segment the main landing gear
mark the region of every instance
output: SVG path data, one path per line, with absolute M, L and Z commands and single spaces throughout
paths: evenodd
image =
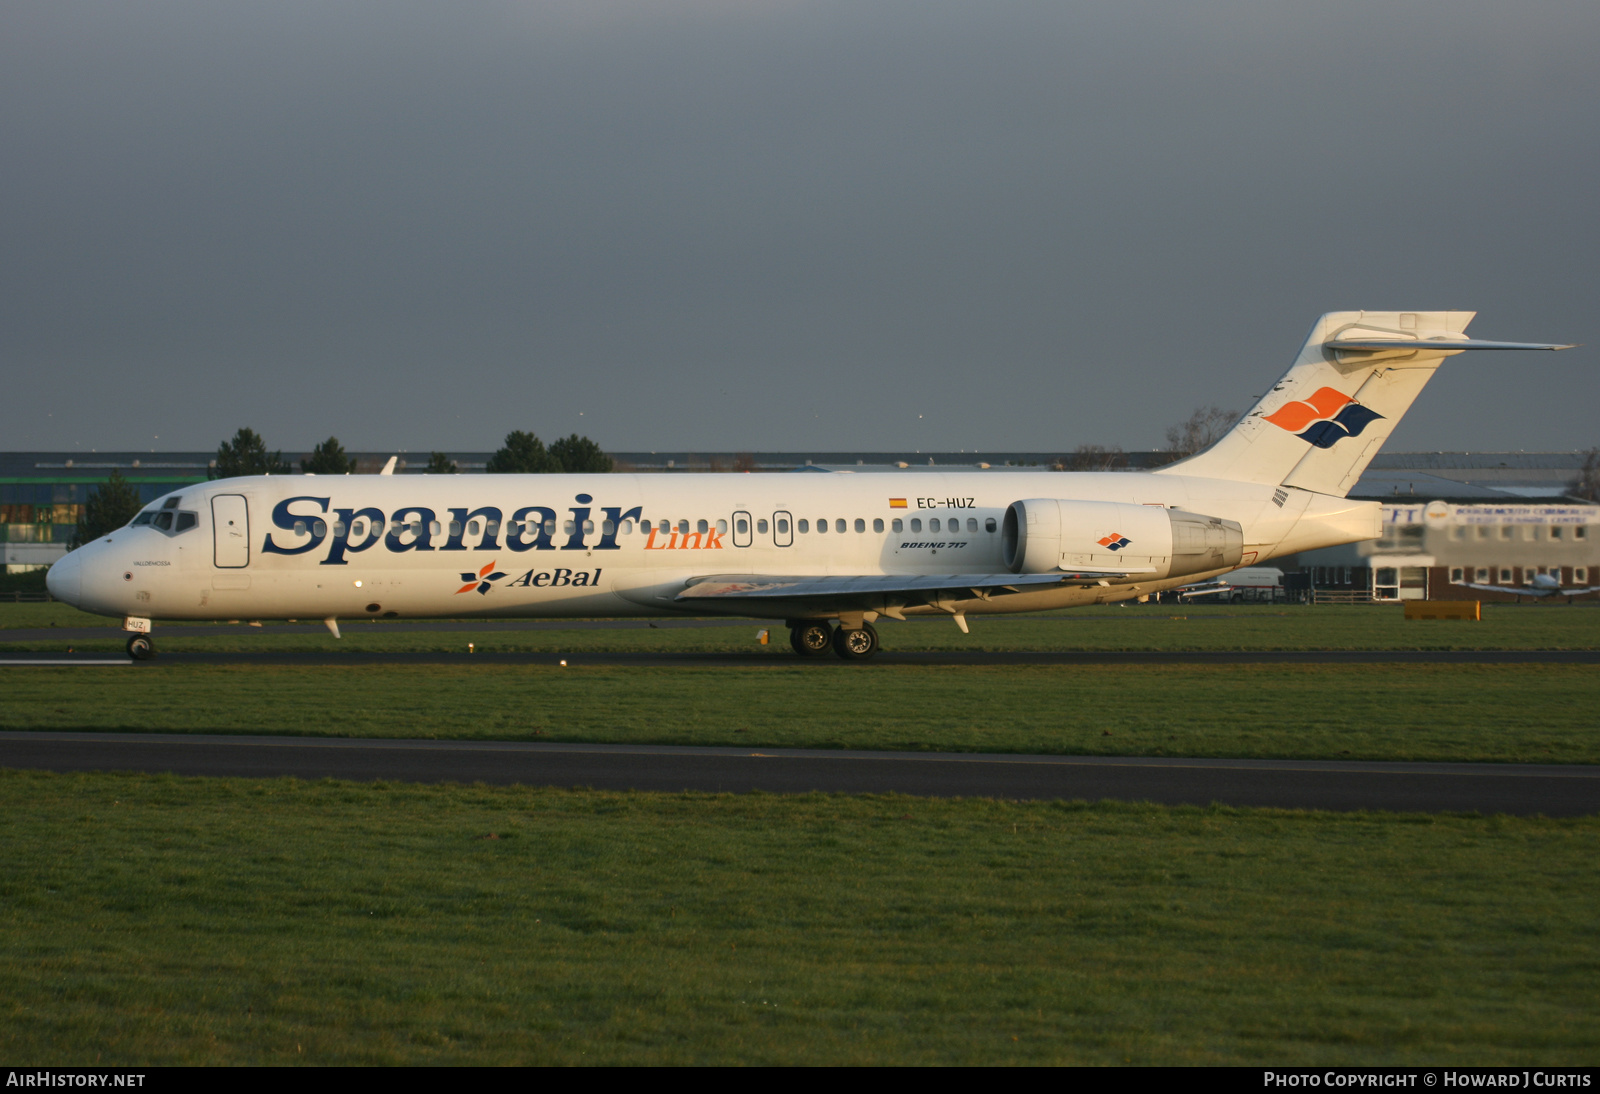
M 804 657 L 818 656 L 831 648 L 838 657 L 848 661 L 869 659 L 879 650 L 879 637 L 871 623 L 864 623 L 858 628 L 834 627 L 824 620 L 797 621 L 790 625 L 790 642 L 796 653 Z
M 152 658 L 155 654 L 154 644 L 150 636 L 145 634 L 133 634 L 128 640 L 126 646 L 128 656 L 135 661 L 140 661 Z

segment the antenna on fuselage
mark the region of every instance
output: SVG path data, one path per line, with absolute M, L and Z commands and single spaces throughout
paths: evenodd
M 397 455 L 391 455 L 383 467 L 379 472 L 379 475 L 389 476 L 394 474 L 398 459 Z

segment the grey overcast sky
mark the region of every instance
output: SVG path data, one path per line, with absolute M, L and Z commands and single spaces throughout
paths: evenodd
M 1240 408 L 1282 372 L 1316 315 L 1334 309 L 1478 309 L 1478 337 L 1589 343 L 1567 353 L 1452 357 L 1391 441 L 1390 450 L 1572 449 L 1600 443 L 1600 5 L 1591 0 L 1459 0 L 988 2 L 451 2 L 3 2 L 0 29 L 0 449 L 209 449 L 244 424 L 289 450 L 335 434 L 352 449 L 492 449 L 509 429 L 588 434 L 612 450 L 1146 448 L 1200 403 Z

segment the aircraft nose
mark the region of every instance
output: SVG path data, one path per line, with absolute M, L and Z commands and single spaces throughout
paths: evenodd
M 46 586 L 51 596 L 76 607 L 81 597 L 82 573 L 82 564 L 77 551 L 69 553 L 54 563 L 46 573 Z

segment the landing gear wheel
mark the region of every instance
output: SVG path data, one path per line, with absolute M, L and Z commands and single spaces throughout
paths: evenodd
M 149 636 L 141 634 L 135 634 L 129 638 L 126 646 L 127 652 L 130 658 L 137 661 L 151 659 L 155 654 L 153 642 Z
M 790 636 L 791 646 L 797 654 L 803 657 L 816 656 L 828 650 L 833 639 L 833 630 L 827 622 L 804 622 L 790 628 Z
M 860 629 L 847 629 L 841 625 L 834 633 L 832 642 L 835 653 L 843 660 L 864 660 L 873 656 L 879 648 L 879 640 L 876 630 L 869 624 L 864 624 Z

